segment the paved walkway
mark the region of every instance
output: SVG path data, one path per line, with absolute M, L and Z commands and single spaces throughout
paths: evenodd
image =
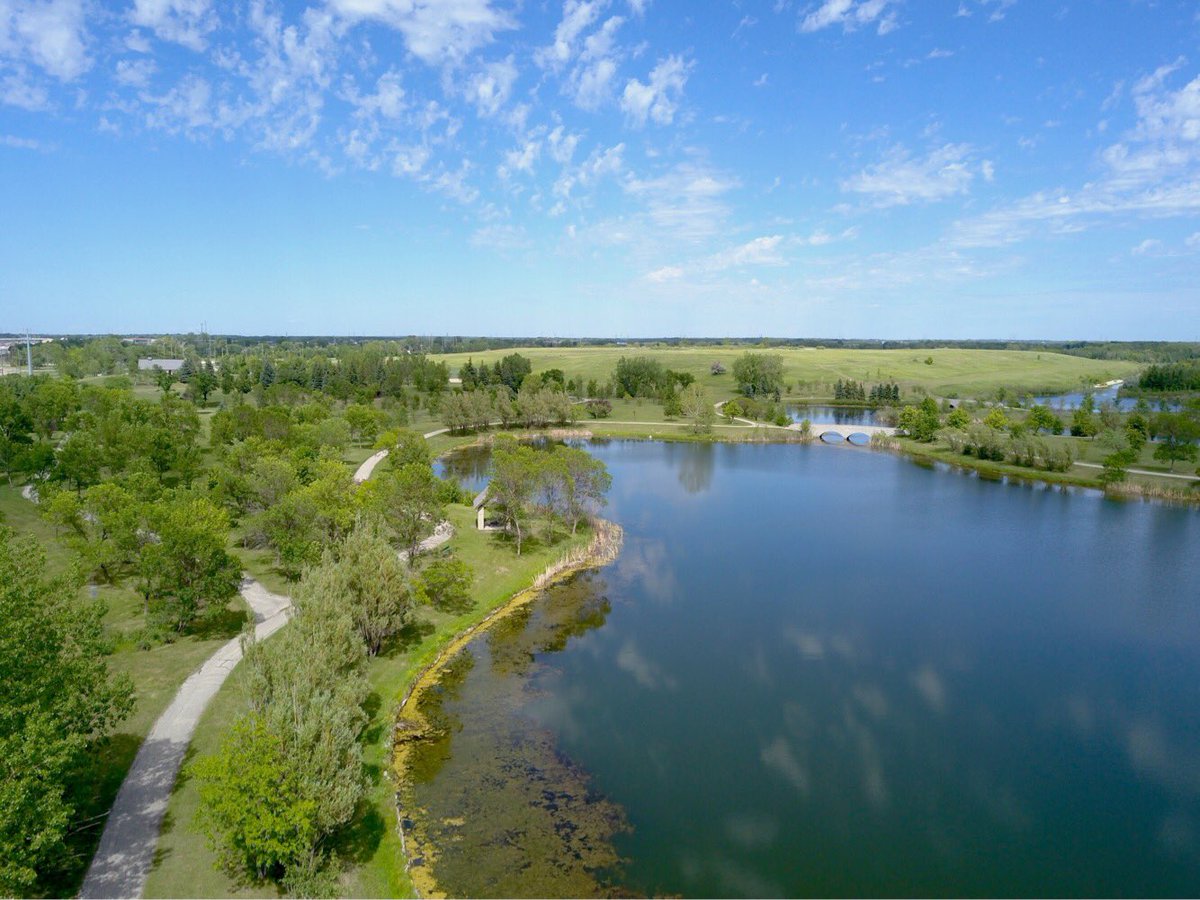
M 142 744 L 111 809 L 98 848 L 87 873 L 79 896 L 86 898 L 140 898 L 154 859 L 161 824 L 185 753 L 204 709 L 243 656 L 240 636 L 226 643 L 183 683 L 167 710 L 161 715 Z M 246 577 L 240 591 L 254 613 L 256 639 L 263 640 L 287 623 L 291 599 L 267 591 L 259 582 Z
M 1178 479 L 1188 481 L 1200 481 L 1200 476 L 1182 474 L 1178 473 L 1162 472 L 1131 468 L 1126 470 L 1128 474 L 1143 475 L 1148 476 Z M 1083 467 L 1099 469 L 1103 468 L 1103 464 L 1079 461 L 1074 464 Z

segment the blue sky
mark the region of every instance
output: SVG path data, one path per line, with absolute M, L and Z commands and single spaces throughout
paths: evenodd
M 1195 3 L 1170 0 L 829 0 L 721 3 L 656 0 L 249 0 L 0 0 L 0 330 L 145 332 L 208 328 L 219 333 L 612 335 L 1200 339 L 1200 20 Z

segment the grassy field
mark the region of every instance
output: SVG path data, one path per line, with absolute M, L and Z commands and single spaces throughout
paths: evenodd
M 560 535 L 553 545 L 537 539 L 527 542 L 518 558 L 504 536 L 474 530 L 474 512 L 465 506 L 450 507 L 449 517 L 458 531 L 448 546 L 475 571 L 474 605 L 470 611 L 456 616 L 421 607 L 414 622 L 395 643 L 370 662 L 368 674 L 372 686 L 371 717 L 365 756 L 371 781 L 367 813 L 337 849 L 350 862 L 339 887 L 343 896 L 392 897 L 413 895 L 396 830 L 393 784 L 387 775 L 390 763 L 387 746 L 393 711 L 409 680 L 432 660 L 451 637 L 483 618 L 486 614 L 532 582 L 535 576 L 573 547 L 585 544 L 591 535 L 582 533 L 573 538 Z M 144 893 L 148 897 L 277 896 L 273 886 L 238 884 L 214 867 L 215 857 L 193 824 L 198 804 L 197 786 L 186 777 L 186 766 L 170 801 L 156 860 Z M 189 760 L 217 749 L 222 735 L 246 707 L 241 669 L 230 677 L 204 714 L 188 753 Z
M 1134 375 L 1140 367 L 1134 362 L 1098 360 L 1047 352 L 953 349 L 913 350 L 858 350 L 803 348 L 767 349 L 758 352 L 778 353 L 784 360 L 785 381 L 793 386 L 794 396 L 827 397 L 838 379 L 871 383 L 896 381 L 906 391 L 920 389 L 937 396 L 986 396 L 1003 387 L 1018 394 L 1067 392 L 1081 386 Z M 734 360 L 747 351 L 744 347 L 673 348 L 651 347 L 532 348 L 437 356 L 455 372 L 470 358 L 476 363 L 492 363 L 515 351 L 530 359 L 535 372 L 552 368 L 562 369 L 568 377 L 580 376 L 603 383 L 610 377 L 620 356 L 652 356 L 668 368 L 691 373 L 720 400 L 734 395 L 735 385 L 731 374 L 712 376 L 711 364 L 720 361 L 729 371 Z
M 95 819 L 93 826 L 77 833 L 68 845 L 63 876 L 53 884 L 55 894 L 74 895 L 99 840 L 103 814 L 107 813 L 143 739 L 187 676 L 228 639 L 238 634 L 244 621 L 246 607 L 240 596 L 231 602 L 225 613 L 202 630 L 181 636 L 174 642 L 140 650 L 138 638 L 143 625 L 142 600 L 128 585 L 96 585 L 94 594 L 106 604 L 105 625 L 114 650 L 107 661 L 112 672 L 127 673 L 134 684 L 135 706 L 130 716 L 118 725 L 113 735 L 98 747 L 92 759 L 91 791 L 82 800 L 79 819 Z M 0 512 L 6 525 L 23 534 L 32 535 L 46 554 L 49 574 L 64 572 L 74 561 L 74 552 L 60 540 L 53 527 L 41 518 L 37 506 L 21 496 L 19 486 L 4 485 L 0 487 Z

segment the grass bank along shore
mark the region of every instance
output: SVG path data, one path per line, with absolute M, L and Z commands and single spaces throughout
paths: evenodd
M 586 569 L 604 566 L 617 558 L 623 541 L 623 532 L 619 525 L 605 520 L 596 520 L 592 526 L 592 537 L 588 545 L 575 547 L 537 576 L 532 585 L 490 609 L 480 609 L 478 620 L 458 633 L 438 650 L 436 657 L 413 678 L 394 715 L 392 768 L 398 783 L 396 799 L 397 828 L 407 861 L 406 867 L 414 893 L 421 897 L 442 897 L 432 872 L 432 867 L 437 858 L 437 848 L 422 838 L 420 827 L 405 832 L 403 822 L 406 816 L 409 761 L 414 744 L 427 736 L 430 727 L 419 708 L 423 693 L 438 683 L 444 667 L 476 637 L 498 621 L 532 602 L 548 587 Z

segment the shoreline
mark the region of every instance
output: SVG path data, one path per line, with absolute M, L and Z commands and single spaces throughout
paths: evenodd
M 549 587 L 583 571 L 604 566 L 617 558 L 623 542 L 623 528 L 602 518 L 593 521 L 593 536 L 587 545 L 571 550 L 536 576 L 529 586 L 516 592 L 485 613 L 482 618 L 451 637 L 438 651 L 434 659 L 415 674 L 392 713 L 390 774 L 396 779 L 395 800 L 396 827 L 405 859 L 404 870 L 417 897 L 444 897 L 432 873 L 432 862 L 436 860 L 436 848 L 422 843 L 405 829 L 405 802 L 402 793 L 406 784 L 408 761 L 413 744 L 424 737 L 429 726 L 417 707 L 422 694 L 437 683 L 445 666 L 474 639 L 503 618 L 533 602 Z

